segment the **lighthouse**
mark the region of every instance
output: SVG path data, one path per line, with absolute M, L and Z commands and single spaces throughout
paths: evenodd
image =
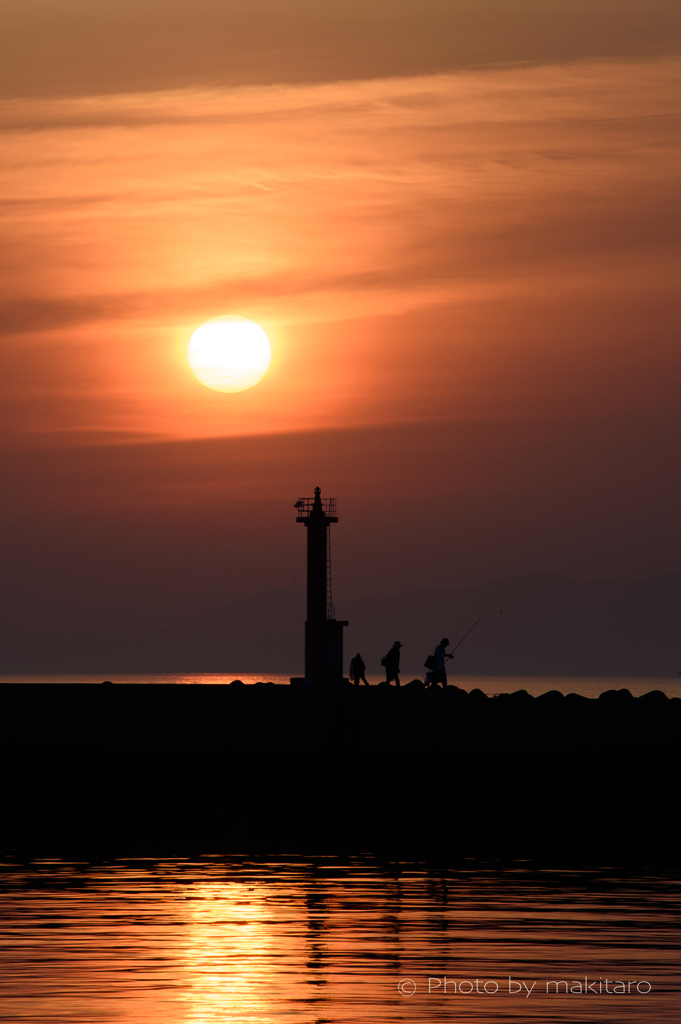
M 315 487 L 314 498 L 300 498 L 294 507 L 299 511 L 296 522 L 305 525 L 307 533 L 307 616 L 305 624 L 305 679 L 314 683 L 329 683 L 340 682 L 343 677 L 343 628 L 348 625 L 347 621 L 337 620 L 332 600 L 330 550 L 330 524 L 338 522 L 335 498 L 321 499 L 321 488 Z

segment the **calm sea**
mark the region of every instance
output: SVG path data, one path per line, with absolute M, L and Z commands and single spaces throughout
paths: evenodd
M 382 864 L 368 858 L 341 863 L 330 859 L 276 863 L 205 858 L 195 861 L 140 861 L 96 866 L 50 861 L 0 866 L 0 1019 L 9 1022 L 164 1024 L 376 1022 L 591 1022 L 676 1024 L 681 1013 L 679 881 L 657 874 L 624 875 L 611 868 L 566 871 L 533 869 L 521 862 L 504 869 L 467 861 L 454 868 Z
M 681 674 L 678 678 L 544 677 L 511 677 L 507 676 L 485 677 L 450 676 L 450 682 L 469 691 L 476 687 L 491 696 L 497 693 L 506 693 L 524 689 L 535 696 L 553 689 L 558 690 L 566 694 L 572 692 L 595 698 L 605 690 L 626 688 L 636 697 L 657 688 L 671 697 L 681 696 Z M 237 677 L 247 684 L 253 684 L 258 681 L 271 681 L 277 684 L 290 685 L 289 675 L 265 675 L 232 673 L 214 674 L 178 674 L 116 675 L 101 676 L 89 675 L 24 675 L 18 676 L 0 675 L 0 683 L 71 683 L 100 684 L 106 678 L 117 684 L 226 684 Z M 376 686 L 385 676 L 367 675 L 369 683 Z M 402 676 L 402 682 L 407 683 L 411 677 L 407 674 Z

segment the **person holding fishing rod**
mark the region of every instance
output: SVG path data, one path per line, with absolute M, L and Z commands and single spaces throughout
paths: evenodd
M 453 657 L 453 653 L 447 653 L 446 648 L 450 643 L 449 638 L 444 637 L 436 647 L 433 654 L 426 659 L 425 666 L 428 670 L 426 674 L 426 686 L 435 686 L 440 682 L 445 688 L 447 684 L 446 661 Z
M 451 641 L 445 636 L 436 647 L 433 655 L 429 655 L 425 662 L 426 672 L 425 683 L 426 687 L 436 687 L 438 683 L 442 683 L 444 689 L 447 685 L 446 661 L 453 658 L 454 653 L 488 612 L 499 602 L 495 600 L 482 614 L 458 642 L 450 653 L 445 650 Z

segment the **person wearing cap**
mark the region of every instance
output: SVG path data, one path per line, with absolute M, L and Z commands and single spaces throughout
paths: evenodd
M 399 641 L 395 641 L 390 650 L 382 660 L 384 666 L 386 671 L 386 680 L 389 684 L 393 679 L 398 687 L 400 686 L 399 674 L 400 652 L 402 645 Z
M 432 686 L 442 682 L 443 687 L 447 687 L 446 661 L 454 656 L 446 652 L 446 647 L 450 644 L 450 640 L 444 637 L 436 647 L 434 651 L 433 658 L 434 665 L 430 681 Z

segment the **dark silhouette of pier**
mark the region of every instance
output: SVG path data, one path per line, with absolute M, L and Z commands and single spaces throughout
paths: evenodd
M 249 853 L 382 851 L 391 855 L 557 857 L 670 860 L 676 857 L 675 809 L 681 772 L 678 759 L 681 701 L 656 691 L 635 699 L 628 691 L 613 691 L 595 699 L 550 692 L 536 698 L 523 691 L 491 698 L 453 686 L 427 691 L 418 679 L 400 687 L 233 685 L 3 685 L 0 689 L 0 756 L 3 784 L 0 851 L 14 856 L 55 855 L 100 856 L 205 852 Z

